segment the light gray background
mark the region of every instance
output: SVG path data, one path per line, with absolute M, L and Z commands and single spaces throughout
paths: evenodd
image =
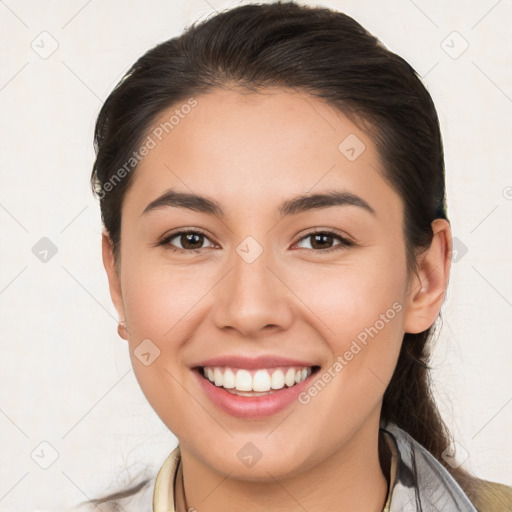
M 213 0 L 150 1 L 92 0 L 52 1 L 0 0 L 0 110 L 1 178 L 0 201 L 1 251 L 0 278 L 1 343 L 0 374 L 0 511 L 58 511 L 128 480 L 145 467 L 156 471 L 177 442 L 146 402 L 131 369 L 126 342 L 116 336 L 117 317 L 110 299 L 100 253 L 101 216 L 88 182 L 94 155 L 92 145 L 93 124 L 102 102 L 129 66 L 148 48 L 175 35 L 194 20 L 240 2 Z M 512 358 L 512 244 L 511 240 L 512 192 L 510 121 L 512 114 L 512 48 L 509 29 L 512 16 L 511 0 L 451 1 L 400 0 L 330 1 L 305 3 L 335 7 L 354 17 L 420 72 L 438 108 L 445 143 L 449 213 L 459 252 L 453 266 L 447 301 L 443 307 L 444 323 L 435 354 L 436 395 L 460 445 L 459 454 L 469 453 L 465 464 L 482 477 L 512 485 L 512 397 L 511 380 Z M 31 249 L 45 236 L 58 248 L 56 254 L 43 263 Z

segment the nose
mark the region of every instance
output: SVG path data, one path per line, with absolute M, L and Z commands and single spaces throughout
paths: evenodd
M 271 330 L 277 331 L 286 330 L 290 326 L 293 316 L 293 293 L 287 286 L 285 280 L 267 252 L 263 251 L 254 261 L 248 262 L 236 253 L 233 257 L 231 270 L 221 281 L 217 287 L 217 294 L 215 305 L 214 321 L 218 328 L 224 330 L 236 330 L 241 336 L 255 338 L 268 335 Z

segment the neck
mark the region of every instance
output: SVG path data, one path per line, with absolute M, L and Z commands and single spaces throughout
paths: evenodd
M 361 430 L 348 442 L 319 463 L 303 471 L 298 470 L 283 478 L 275 478 L 270 475 L 267 481 L 256 481 L 239 480 L 217 472 L 199 460 L 189 451 L 180 445 L 183 479 L 176 493 L 176 512 L 186 512 L 193 510 L 204 512 L 233 512 L 241 510 L 248 512 L 267 510 L 278 512 L 335 512 L 382 512 L 388 492 L 388 460 L 381 449 L 381 456 L 379 460 L 379 441 L 378 428 L 368 432 Z

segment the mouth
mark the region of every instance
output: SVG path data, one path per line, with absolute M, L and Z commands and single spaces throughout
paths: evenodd
M 287 366 L 267 368 L 259 368 L 251 369 L 222 366 L 200 366 L 193 369 L 199 374 L 199 376 L 203 379 L 232 395 L 243 397 L 261 397 L 280 393 L 288 389 L 293 388 L 304 382 L 320 370 L 320 366 Z

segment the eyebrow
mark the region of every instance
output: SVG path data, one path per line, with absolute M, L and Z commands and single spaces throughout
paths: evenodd
M 337 206 L 356 206 L 361 208 L 376 216 L 376 212 L 365 200 L 353 193 L 346 191 L 327 190 L 326 192 L 308 195 L 300 195 L 287 200 L 280 205 L 278 211 L 280 217 L 297 214 L 311 210 Z M 200 195 L 189 193 L 179 192 L 173 189 L 170 189 L 147 205 L 141 215 L 145 214 L 151 211 L 159 209 L 172 207 L 177 208 L 184 208 L 199 212 L 224 218 L 225 214 L 220 204 L 216 201 Z

